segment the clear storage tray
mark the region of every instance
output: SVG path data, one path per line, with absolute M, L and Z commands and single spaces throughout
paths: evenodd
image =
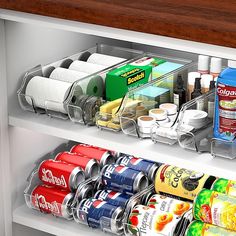
M 24 76 L 22 81 L 21 86 L 17 92 L 18 100 L 20 105 L 23 110 L 29 111 L 40 114 L 45 114 L 45 113 L 51 117 L 55 117 L 63 119 L 68 119 L 67 106 L 70 101 L 71 95 L 70 97 L 71 89 L 66 99 L 61 103 L 56 102 L 51 100 L 49 101 L 44 101 L 44 108 L 40 108 L 36 106 L 33 97 L 26 95 L 26 88 L 30 80 L 35 76 L 40 76 L 48 78 L 53 70 L 58 67 L 68 68 L 71 63 L 76 60 L 86 61 L 91 54 L 96 53 L 100 53 L 106 55 L 112 56 L 121 57 L 127 60 L 133 58 L 142 53 L 141 51 L 126 48 L 118 47 L 111 46 L 103 44 L 97 44 L 96 46 L 85 50 L 73 55 L 64 58 L 55 62 L 45 65 L 39 65 L 33 68 L 26 72 Z M 61 112 L 59 111 L 55 111 L 50 108 L 54 106 L 55 107 L 63 107 L 66 113 Z M 71 117 L 71 118 L 74 122 L 76 120 Z M 95 73 L 90 75 L 97 74 Z M 107 67 L 109 68 L 113 66 Z
M 153 86 L 158 88 L 157 84 L 159 80 L 160 83 L 166 83 L 159 86 L 163 88 L 170 87 L 173 91 L 173 82 L 178 73 L 185 75 L 187 74 L 189 68 L 193 67 L 192 61 L 178 58 L 171 57 L 167 57 L 163 55 L 149 53 L 145 53 L 145 54 L 129 62 L 130 63 L 134 62 L 142 57 L 152 57 L 164 60 L 169 63 L 175 63 L 179 65 L 179 68 L 170 70 L 168 72 L 163 70 L 163 71 L 152 72 L 152 81 L 144 85 L 139 86 L 138 88 L 132 89 L 128 92 L 126 94 L 121 100 L 120 104 L 117 110 L 114 114 L 101 112 L 97 112 L 96 117 L 96 124 L 100 129 L 104 129 L 113 131 L 117 132 L 122 130 L 126 134 L 138 137 L 144 137 L 140 133 L 137 127 L 136 120 L 136 115 L 132 108 L 138 105 L 145 101 L 144 96 L 140 97 L 137 95 L 146 89 Z M 150 99 L 149 102 L 156 102 Z M 158 69 L 158 66 L 154 68 Z M 157 105 L 155 103 L 153 106 Z
M 144 199 L 146 195 L 154 194 L 154 186 L 152 183 L 149 187 L 142 191 L 138 193 L 131 196 L 123 212 L 122 216 L 119 220 L 115 220 L 104 216 L 99 219 L 99 223 L 97 229 L 99 229 L 105 232 L 113 233 L 114 234 L 121 235 L 130 233 L 128 229 L 129 224 L 127 223 L 128 221 L 128 217 L 130 212 L 134 206 L 134 202 L 136 204 L 142 204 Z M 86 222 L 85 221 L 83 217 L 77 217 L 79 216 L 83 216 L 87 213 L 82 209 L 78 209 L 79 204 L 85 197 L 83 196 L 86 188 L 86 190 L 90 189 L 89 194 L 87 194 L 87 197 L 93 197 L 97 190 L 103 189 L 102 185 L 100 183 L 100 176 L 99 176 L 89 179 L 81 184 L 77 190 L 72 206 L 74 220 L 78 223 L 86 225 L 90 227 L 88 223 Z M 120 230 L 117 231 L 117 226 Z
M 173 144 L 177 142 L 177 137 L 173 138 L 165 137 L 158 135 L 158 131 L 161 127 L 157 123 L 153 125 L 148 133 L 141 132 L 137 123 L 137 118 L 141 114 L 137 115 L 137 110 L 136 113 L 131 111 L 129 107 L 130 101 L 135 101 L 146 108 L 146 116 L 148 113 L 148 111 L 154 108 L 158 108 L 160 104 L 167 103 L 173 103 L 173 91 L 176 80 L 178 75 L 181 75 L 184 81 L 184 86 L 186 89 L 187 83 L 187 76 L 189 71 L 195 71 L 196 67 L 196 64 L 192 62 L 193 63 L 185 63 L 182 67 L 171 72 L 158 78 L 143 86 L 131 91 L 127 93 L 123 100 L 122 106 L 120 109 L 119 117 L 121 125 L 122 130 L 125 134 L 140 138 L 151 138 L 155 142 L 159 142 L 169 144 Z M 166 130 L 170 130 L 177 125 L 178 122 L 179 112 L 177 112 L 173 119 L 171 126 L 164 128 Z M 148 96 L 146 91 L 155 91 L 159 95 L 155 97 Z M 127 112 L 134 114 L 131 118 L 126 116 Z
M 204 125 L 198 129 L 195 129 L 190 132 L 186 132 L 180 129 L 184 122 L 184 115 L 186 111 L 192 109 L 196 109 L 199 103 L 201 104 L 205 103 L 204 111 L 209 112 L 207 105 L 209 101 L 215 101 L 215 89 L 206 94 L 201 96 L 186 104 L 183 108 L 180 116 L 180 120 L 179 125 L 177 129 L 178 137 L 178 141 L 181 147 L 190 150 L 195 151 L 201 153 L 211 153 L 214 158 L 216 156 L 225 158 L 232 159 L 236 158 L 236 139 L 229 141 L 223 140 L 215 138 L 214 139 L 213 132 L 214 111 L 210 113 L 212 115 L 208 116 L 205 125 Z

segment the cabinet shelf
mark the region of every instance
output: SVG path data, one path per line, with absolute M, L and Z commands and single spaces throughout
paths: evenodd
M 9 116 L 9 125 L 16 127 L 23 128 L 36 132 L 54 136 L 68 140 L 92 144 L 93 145 L 129 154 L 156 161 L 191 169 L 213 175 L 230 179 L 235 179 L 235 172 L 236 160 L 231 160 L 215 157 L 214 160 L 210 154 L 200 154 L 182 149 L 177 145 L 170 146 L 162 144 L 155 144 L 150 140 L 141 140 L 119 133 L 115 133 L 107 131 L 101 131 L 95 127 L 88 127 L 75 124 L 70 121 L 66 121 L 57 119 L 53 119 L 44 115 L 40 115 L 24 112 L 19 108 L 14 110 Z
M 43 214 L 37 211 L 30 209 L 25 205 L 22 205 L 14 210 L 13 213 L 13 222 L 32 228 L 49 233 L 54 235 L 61 236 L 79 236 L 77 235 L 84 236 L 97 236 L 99 232 L 99 236 L 111 235 L 98 230 L 94 230 L 90 228 L 89 228 L 85 225 L 77 224 L 76 222 L 72 221 L 68 221 L 64 219 L 53 217 L 55 216 Z

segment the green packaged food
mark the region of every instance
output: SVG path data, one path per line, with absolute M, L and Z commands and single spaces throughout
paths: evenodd
M 203 189 L 197 196 L 195 199 L 193 208 L 193 212 L 195 219 L 200 220 L 206 223 L 208 223 L 219 226 L 220 227 L 236 231 L 236 198 L 222 193 L 216 192 L 212 190 Z
M 236 196 L 236 181 L 226 179 L 222 178 L 218 178 L 220 179 L 217 179 L 214 183 L 212 187 L 212 190 L 222 193 L 227 194 L 231 196 Z
M 236 236 L 236 232 L 231 231 L 217 226 L 201 222 L 196 220 L 190 224 L 186 231 L 185 236 Z

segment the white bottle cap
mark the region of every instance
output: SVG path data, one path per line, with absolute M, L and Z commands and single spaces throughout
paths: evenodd
M 228 67 L 232 68 L 236 68 L 236 61 L 232 60 L 228 60 Z
M 222 69 L 222 59 L 220 58 L 213 57 L 211 58 L 210 71 L 212 73 L 220 73 Z
M 163 109 L 157 108 L 155 109 L 153 109 L 149 110 L 149 116 L 153 117 L 154 118 L 158 121 L 164 120 L 167 119 L 167 111 Z
M 198 58 L 198 71 L 208 71 L 209 69 L 209 56 L 203 55 L 199 55 Z
M 213 75 L 208 74 L 204 74 L 202 75 L 201 76 L 201 87 L 204 88 L 209 88 L 210 84 L 210 81 L 214 80 L 213 79 Z
M 164 103 L 162 104 L 158 107 L 164 110 L 166 110 L 168 116 L 171 115 L 173 115 L 177 113 L 177 105 L 176 105 L 172 103 Z
M 194 87 L 195 81 L 196 78 L 200 78 L 201 76 L 202 75 L 198 72 L 189 72 L 188 75 L 188 83 L 189 85 L 193 85 Z

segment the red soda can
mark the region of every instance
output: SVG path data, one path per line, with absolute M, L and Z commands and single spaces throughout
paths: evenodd
M 75 153 L 65 152 L 60 152 L 55 158 L 56 161 L 61 161 L 81 167 L 84 171 L 85 173 L 85 177 L 88 178 L 98 175 L 99 173 L 100 168 L 98 163 L 95 159 L 91 159 L 83 155 Z
M 73 146 L 71 150 L 72 153 L 78 153 L 86 156 L 90 158 L 95 159 L 100 163 L 101 167 L 102 167 L 107 164 L 110 164 L 115 162 L 115 158 L 111 153 L 111 152 L 105 149 L 94 147 L 83 144 L 80 144 Z
M 85 175 L 82 169 L 73 165 L 64 162 L 52 160 L 53 159 L 49 159 L 44 161 L 40 164 L 38 173 L 39 177 L 39 178 L 43 183 L 47 185 L 52 186 L 63 189 L 69 191 L 75 191 L 80 183 L 85 180 Z
M 50 213 L 56 216 L 62 217 L 67 219 L 71 219 L 73 218 L 71 206 L 72 202 L 73 202 L 74 194 L 70 192 L 62 190 L 52 187 L 41 185 L 37 185 L 31 193 L 30 202 L 26 202 L 29 207 L 34 208 L 42 212 L 46 213 Z

